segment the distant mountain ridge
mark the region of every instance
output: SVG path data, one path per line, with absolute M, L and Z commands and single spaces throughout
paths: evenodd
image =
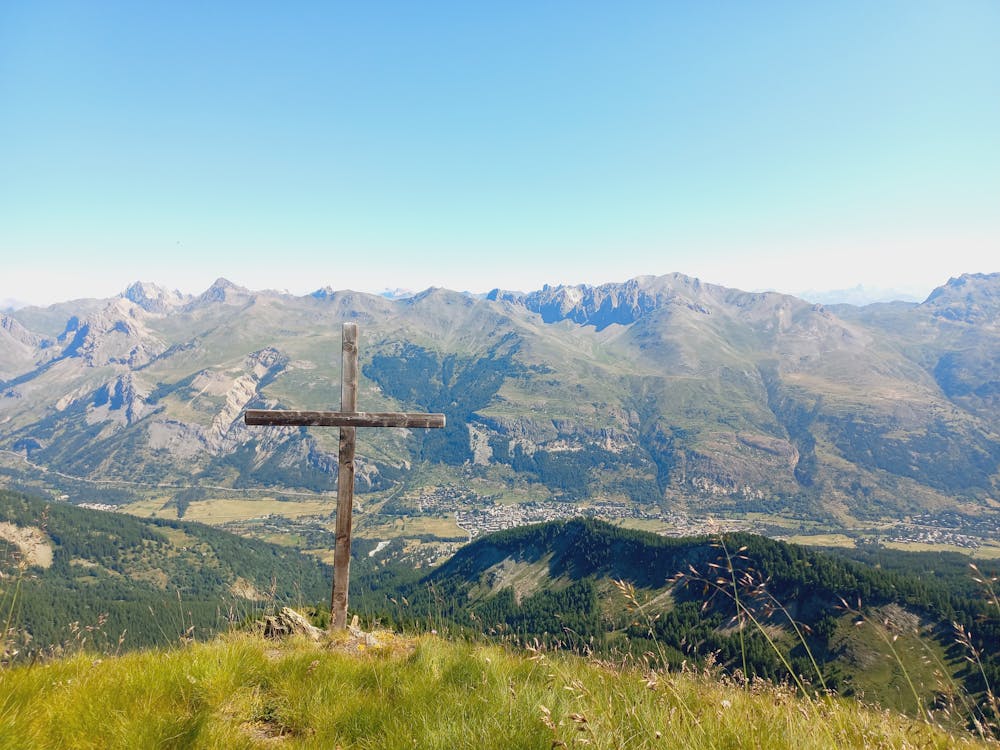
M 190 300 L 190 296 L 181 294 L 178 290 L 168 290 L 155 284 L 143 282 L 135 282 L 127 287 L 121 296 L 133 302 L 149 312 L 163 313 L 179 306 Z
M 850 304 L 856 306 L 862 306 L 878 303 L 900 302 L 909 303 L 919 303 L 926 298 L 926 294 L 917 293 L 911 290 L 904 290 L 876 287 L 870 287 L 861 284 L 848 289 L 824 290 L 804 290 L 792 294 L 808 301 L 821 304 Z
M 360 491 L 409 485 L 413 465 L 436 465 L 456 485 L 475 477 L 483 497 L 526 491 L 559 501 L 612 502 L 721 514 L 757 511 L 836 524 L 955 511 L 972 520 L 996 513 L 1000 484 L 1000 274 L 970 274 L 951 279 L 921 303 L 822 306 L 784 294 L 744 292 L 671 273 L 594 286 L 549 286 L 531 293 L 492 291 L 483 298 L 437 288 L 398 299 L 326 288 L 305 296 L 250 290 L 220 278 L 197 297 L 138 282 L 111 300 L 87 300 L 3 313 L 0 335 L 0 447 L 39 466 L 93 481 L 327 490 L 335 485 L 337 438 L 332 430 L 248 429 L 239 416 L 247 407 L 332 408 L 339 402 L 339 334 L 342 321 L 361 324 L 362 409 L 443 411 L 450 429 L 426 434 L 382 429 L 366 432 L 357 470 Z M 6 471 L 18 475 L 26 466 L 9 458 Z
M 613 283 L 596 286 L 585 285 L 545 287 L 541 290 L 525 294 L 494 290 L 487 295 L 487 299 L 498 300 L 520 305 L 539 314 L 546 323 L 567 320 L 583 325 L 592 325 L 600 331 L 612 324 L 627 325 L 683 296 L 683 292 L 678 286 L 690 285 L 695 295 L 702 290 L 702 282 L 677 274 L 667 277 L 639 277 L 620 284 Z
M 970 323 L 997 324 L 1000 319 L 1000 285 L 997 280 L 998 274 L 966 274 L 959 277 L 950 279 L 948 283 L 932 291 L 923 305 L 933 308 L 934 314 L 946 318 Z

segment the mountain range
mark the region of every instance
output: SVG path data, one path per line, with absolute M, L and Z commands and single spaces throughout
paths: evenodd
M 204 487 L 326 492 L 336 485 L 336 430 L 246 427 L 241 420 L 245 408 L 331 409 L 339 405 L 341 322 L 356 321 L 361 331 L 359 409 L 445 412 L 449 427 L 441 431 L 369 430 L 361 436 L 357 469 L 358 490 L 402 502 L 420 488 L 458 486 L 489 503 L 525 498 L 731 515 L 757 512 L 842 526 L 881 519 L 960 518 L 973 524 L 998 517 L 1000 494 L 1000 274 L 966 274 L 937 287 L 924 302 L 824 306 L 781 294 L 743 292 L 674 273 L 594 286 L 548 286 L 530 293 L 495 290 L 481 298 L 437 288 L 397 298 L 324 288 L 302 297 L 275 291 L 252 291 L 220 279 L 200 295 L 185 295 L 138 281 L 116 298 L 79 300 L 0 313 L 0 470 L 15 481 L 37 480 L 77 500 L 96 495 L 119 503 L 147 490 L 169 495 Z

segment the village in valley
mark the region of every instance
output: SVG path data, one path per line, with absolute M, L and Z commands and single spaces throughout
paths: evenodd
M 743 531 L 803 541 L 811 534 L 818 534 L 816 544 L 827 538 L 817 526 L 783 527 L 767 517 L 720 518 L 611 499 L 581 502 L 546 499 L 512 501 L 500 494 L 484 495 L 459 485 L 449 484 L 402 492 L 375 500 L 371 495 L 358 496 L 354 512 L 356 529 L 355 544 L 363 555 L 377 559 L 392 558 L 405 559 L 421 567 L 441 562 L 463 545 L 490 533 L 531 524 L 590 517 L 616 524 L 654 531 L 662 536 L 681 537 Z M 961 549 L 975 554 L 991 539 L 1000 538 L 1000 525 L 994 520 L 972 519 L 953 513 L 916 515 L 890 526 L 861 530 L 842 537 L 839 543 L 870 543 L 926 549 Z M 247 517 L 222 522 L 220 527 L 247 536 L 275 540 L 321 555 L 335 546 L 333 503 L 329 513 L 297 515 L 293 512 L 300 504 L 290 500 L 287 514 L 271 512 L 253 514 L 253 501 L 246 503 Z M 120 506 L 84 502 L 82 506 L 105 511 L 123 510 Z

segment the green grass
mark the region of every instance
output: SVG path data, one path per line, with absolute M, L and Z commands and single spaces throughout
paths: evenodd
M 651 674 L 635 666 L 611 666 L 568 654 L 512 651 L 501 647 L 452 642 L 428 635 L 413 639 L 379 633 L 382 645 L 365 647 L 339 640 L 318 645 L 294 640 L 279 645 L 244 633 L 168 651 L 152 651 L 102 658 L 84 654 L 39 666 L 11 668 L 0 673 L 0 748 L 263 747 L 302 748 L 550 748 L 562 746 L 736 748 L 938 748 L 982 745 L 894 713 L 872 710 L 846 699 L 796 697 L 793 689 L 761 683 L 743 687 L 709 673 Z
M 294 519 L 304 516 L 328 514 L 335 508 L 335 494 L 329 499 L 306 500 L 290 502 L 264 496 L 251 499 L 222 497 L 191 501 L 185 510 L 184 520 L 216 525 L 233 521 L 245 520 L 272 514 Z M 125 511 L 141 517 L 149 517 L 157 513 L 163 516 L 176 517 L 176 510 L 172 508 L 163 513 L 161 501 L 141 501 L 124 507 Z
M 906 551 L 955 552 L 983 560 L 991 560 L 1000 559 L 1000 545 L 988 542 L 977 548 L 972 549 L 965 547 L 941 543 L 895 542 L 890 541 L 884 543 L 886 547 Z
M 947 665 L 947 657 L 942 647 L 930 637 L 926 626 L 913 621 L 905 625 L 891 621 L 903 611 L 891 606 L 886 608 L 873 610 L 860 627 L 849 621 L 841 621 L 834 639 L 834 648 L 843 649 L 849 654 L 849 661 L 859 666 L 849 675 L 849 685 L 857 696 L 879 696 L 879 705 L 918 716 L 925 708 L 928 696 L 934 694 L 944 695 L 949 692 L 949 684 L 953 684 L 955 668 Z
M 855 547 L 855 540 L 845 534 L 833 533 L 825 534 L 797 534 L 782 538 L 789 543 L 807 546 L 844 547 Z

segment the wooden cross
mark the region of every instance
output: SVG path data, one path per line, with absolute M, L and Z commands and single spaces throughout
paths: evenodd
M 342 337 L 342 374 L 341 411 L 245 410 L 246 425 L 339 427 L 339 463 L 333 586 L 331 602 L 331 630 L 343 630 L 346 626 L 349 576 L 356 433 L 356 427 L 404 427 L 443 428 L 446 422 L 444 414 L 387 412 L 369 413 L 357 411 L 358 360 L 357 324 L 344 322 Z

